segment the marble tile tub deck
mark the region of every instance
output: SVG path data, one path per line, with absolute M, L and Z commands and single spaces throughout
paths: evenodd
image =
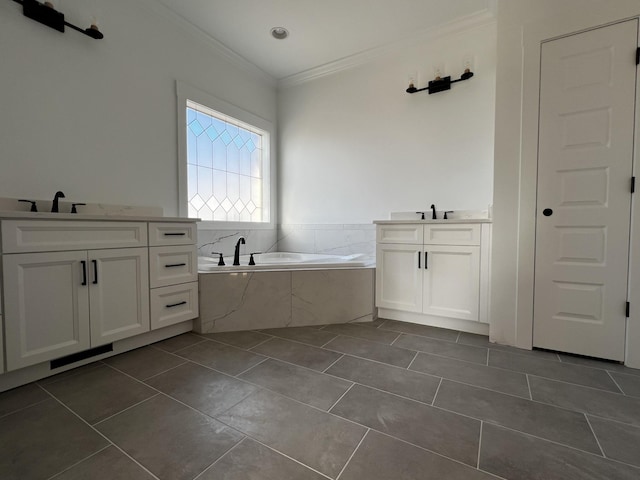
M 541 351 L 526 351 L 490 344 L 486 337 L 392 321 L 379 320 L 364 324 L 284 328 L 203 335 L 189 333 L 0 394 L 0 478 L 4 480 L 138 479 L 183 480 L 363 480 L 464 480 L 487 479 L 526 480 L 637 480 L 640 476 L 640 372 L 615 364 Z

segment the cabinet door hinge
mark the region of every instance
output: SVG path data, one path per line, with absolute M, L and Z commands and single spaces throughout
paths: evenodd
M 626 302 L 626 313 L 625 311 L 626 318 L 629 318 L 630 316 L 630 302 Z

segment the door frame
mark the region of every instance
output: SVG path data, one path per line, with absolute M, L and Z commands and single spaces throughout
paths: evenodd
M 542 43 L 626 21 L 640 18 L 637 14 L 633 16 L 609 20 L 597 25 L 576 25 L 574 29 L 569 29 L 560 22 L 547 21 L 525 28 L 523 32 L 523 41 L 522 134 L 520 147 L 518 221 L 517 231 L 516 314 L 514 344 L 520 348 L 531 349 L 533 341 L 533 325 L 536 219 L 539 117 L 541 53 Z M 637 306 L 631 309 L 631 315 L 627 320 L 627 331 L 625 363 L 640 369 L 640 301 Z M 640 298 L 640 249 L 630 251 L 628 298 Z M 640 239 L 640 209 L 637 204 L 637 192 L 632 199 L 631 214 L 631 238 Z M 640 171 L 638 143 L 640 136 L 636 127 L 636 132 L 633 159 L 633 172 L 637 176 Z M 640 75 L 638 75 L 636 93 L 636 105 L 640 104 Z M 638 105 L 636 111 L 636 126 L 640 119 Z

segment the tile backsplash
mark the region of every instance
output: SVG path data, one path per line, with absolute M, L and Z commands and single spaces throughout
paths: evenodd
M 288 252 L 311 253 L 340 255 L 363 254 L 375 258 L 375 224 L 288 224 L 279 226 L 278 230 L 212 230 L 198 229 L 198 255 L 205 256 L 214 256 L 210 252 L 222 252 L 226 257 L 233 255 L 236 242 L 240 236 L 244 236 L 247 244 L 242 246 L 241 253 L 279 251 Z

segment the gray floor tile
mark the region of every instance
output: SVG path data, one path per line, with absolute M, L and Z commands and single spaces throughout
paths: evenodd
M 143 384 L 107 366 L 103 365 L 99 367 L 51 384 L 45 385 L 44 388 L 90 424 L 98 422 L 156 394 L 154 390 Z
M 36 383 L 43 386 L 60 381 L 79 374 L 84 373 L 90 370 L 103 366 L 105 364 L 101 361 L 96 361 L 83 366 L 77 367 L 55 375 L 37 381 Z
M 510 353 L 520 355 L 546 359 L 548 360 L 559 361 L 558 355 L 554 352 L 534 349 L 535 350 L 528 350 L 519 348 L 490 342 L 488 336 L 462 332 L 458 340 L 459 344 L 481 347 L 487 347 L 496 350 L 504 351 Z
M 210 416 L 218 415 L 259 389 L 257 387 L 250 385 L 237 379 L 189 362 L 176 368 L 147 380 L 148 384 L 174 398 Z
M 640 467 L 640 428 L 595 417 L 589 416 L 589 420 L 597 438 L 603 450 L 606 457 Z
M 0 417 L 50 398 L 49 395 L 34 383 L 0 393 Z
M 234 448 L 203 474 L 198 480 L 325 480 L 325 477 L 282 455 L 246 437 L 240 445 Z
M 622 390 L 625 395 L 640 397 L 640 376 L 621 374 L 612 372 L 611 375 L 617 384 Z
M 185 333 L 154 344 L 153 346 L 172 353 L 195 344 L 205 341 L 205 338 L 189 333 Z
M 274 358 L 315 370 L 322 371 L 336 361 L 340 356 L 339 354 L 308 345 L 306 345 L 277 338 L 274 338 L 256 347 L 252 351 Z
M 333 325 L 329 325 L 323 328 L 323 331 L 325 331 L 341 335 L 350 336 L 388 345 L 395 341 L 399 335 L 397 332 L 387 331 L 375 328 L 368 327 L 349 324 L 335 324 Z
M 292 340 L 319 347 L 323 346 L 338 335 L 322 331 L 319 327 L 298 327 L 282 328 L 263 330 L 262 331 L 267 334 L 286 339 Z
M 325 375 L 312 370 L 270 359 L 239 376 L 239 378 L 259 385 L 299 401 L 327 411 L 346 391 L 353 383 Z
M 448 412 L 390 394 L 356 384 L 330 411 L 335 414 L 387 434 L 470 465 L 476 466 L 480 431 L 480 421 Z
M 4 417 L 0 421 L 0 478 L 6 480 L 47 479 L 107 446 L 108 442 L 65 408 L 54 400 L 50 399 Z
M 375 328 L 377 328 L 381 325 L 386 321 L 388 321 L 386 319 L 378 318 L 377 319 L 367 322 L 354 322 L 354 324 L 358 325 L 367 326 Z
M 159 395 L 99 424 L 96 428 L 138 462 L 162 480 L 190 480 L 209 466 L 243 438 L 240 434 L 208 416 L 197 412 L 163 395 Z
M 121 371 L 138 379 L 142 380 L 175 367 L 186 362 L 184 359 L 152 347 L 144 347 L 106 359 L 104 362 Z
M 431 403 L 440 382 L 440 378 L 415 372 L 398 367 L 384 365 L 374 362 L 349 356 L 344 356 L 325 372 L 329 374 L 399 395 L 427 403 Z
M 565 408 L 635 425 L 640 427 L 640 399 L 591 388 L 579 386 L 532 376 L 530 382 L 533 399 Z
M 520 398 L 444 380 L 439 389 L 434 405 L 485 421 L 501 425 L 513 429 L 577 448 L 600 455 L 600 449 L 583 414 Z
M 494 350 L 490 350 L 489 357 L 489 365 L 492 366 L 529 374 L 567 382 L 615 392 L 619 392 L 619 390 L 613 381 L 605 371 L 582 366 L 565 364 L 557 362 L 511 354 L 506 352 Z
M 640 475 L 640 469 L 628 466 L 577 450 L 489 424 L 484 424 L 480 456 L 480 468 L 508 479 L 527 480 L 603 480 L 607 479 L 626 480 L 637 480 Z
M 327 344 L 324 348 L 339 352 L 348 354 L 400 367 L 406 368 L 415 356 L 415 352 L 400 348 L 351 337 L 340 336 Z
M 617 362 L 604 360 L 561 353 L 559 356 L 563 363 L 567 363 L 586 366 L 616 372 L 632 375 L 640 376 L 640 369 L 629 368 Z
M 496 479 L 493 475 L 487 474 L 473 468 L 445 458 L 375 431 L 369 431 L 352 459 L 341 476 L 339 480 L 388 480 L 392 479 L 405 480 L 487 480 Z
M 472 385 L 522 397 L 529 398 L 529 389 L 527 383 L 526 376 L 523 374 L 462 361 L 423 353 L 419 353 L 410 369 L 417 371 Z
M 269 339 L 271 337 L 255 331 L 239 331 L 237 332 L 227 332 L 208 334 L 203 334 L 204 337 L 226 344 L 245 349 L 249 349 Z
M 388 330 L 403 333 L 423 336 L 455 342 L 458 336 L 459 332 L 457 331 L 424 325 L 403 322 L 392 320 L 387 320 L 377 328 L 384 330 Z
M 208 340 L 178 351 L 176 354 L 195 362 L 231 375 L 236 375 L 266 359 L 263 357 L 250 352 L 216 342 Z
M 271 392 L 263 390 L 248 397 L 219 417 L 221 421 L 249 435 L 259 441 L 308 466 L 333 478 L 339 473 L 362 438 L 366 430 L 362 427 Z
M 113 446 L 112 445 L 92 456 L 59 475 L 50 480 L 129 480 L 133 479 L 140 480 L 152 480 L 155 478 L 147 472 L 123 453 Z
M 465 345 L 419 336 L 403 334 L 394 344 L 394 346 L 435 354 L 458 359 L 481 364 L 486 365 L 487 359 L 488 349 L 484 348 Z

